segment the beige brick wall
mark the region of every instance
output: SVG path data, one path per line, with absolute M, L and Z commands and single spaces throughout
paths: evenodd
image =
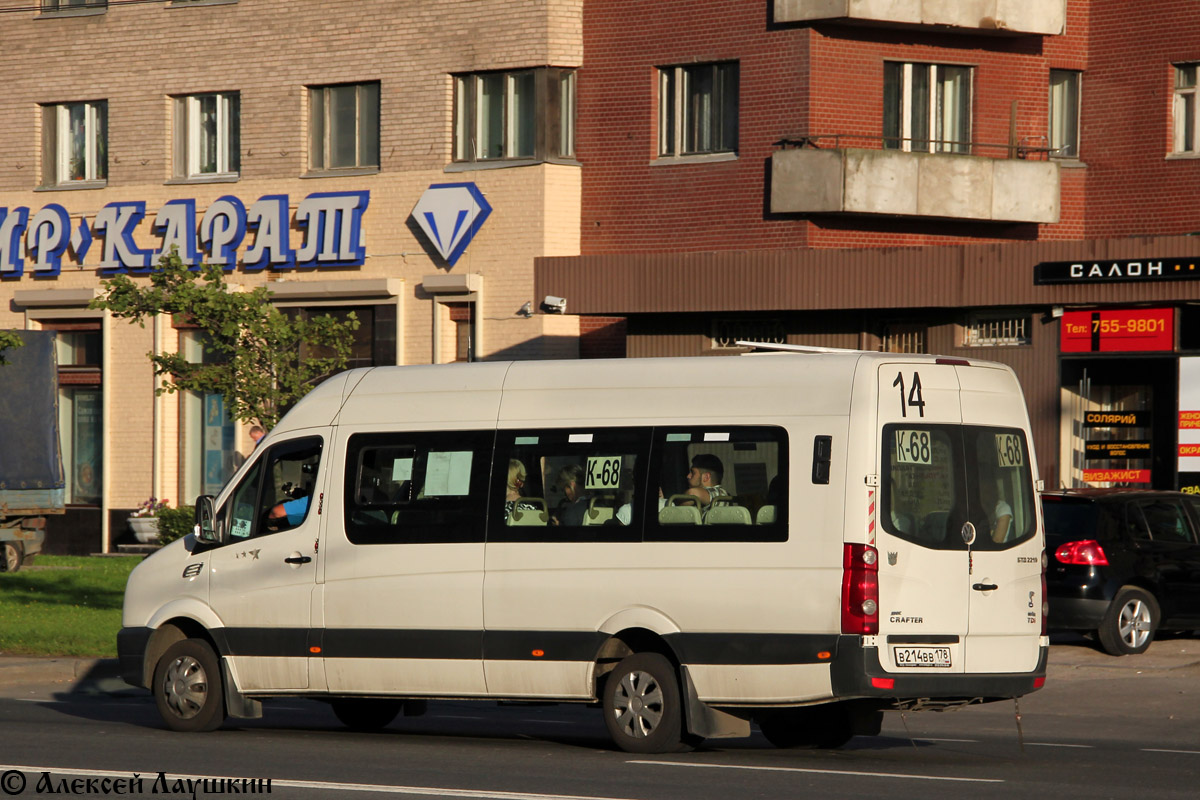
M 367 257 L 363 267 L 286 273 L 288 280 L 402 279 L 400 363 L 432 362 L 434 300 L 421 287 L 422 277 L 449 271 L 409 219 L 424 189 L 434 183 L 475 181 L 495 210 L 451 273 L 477 273 L 484 278 L 478 315 L 486 357 L 577 356 L 577 320 L 540 314 L 528 319 L 515 315 L 523 303 L 542 300 L 532 296 L 535 257 L 579 253 L 579 166 L 544 165 L 447 173 L 452 147 L 452 73 L 537 66 L 578 66 L 582 63 L 581 0 L 464 0 L 437 2 L 366 0 L 249 0 L 224 5 L 116 4 L 100 15 L 58 16 L 22 11 L 0 14 L 0 68 L 7 90 L 0 95 L 0 208 L 65 206 L 75 224 L 113 201 L 145 201 L 147 216 L 135 237 L 142 248 L 158 245 L 149 228 L 155 212 L 170 199 L 194 198 L 198 214 L 223 195 L 235 195 L 248 206 L 263 195 L 288 194 L 292 208 L 310 192 L 370 191 L 370 205 L 362 220 Z M 154 345 L 153 330 L 111 320 L 106 329 L 107 507 L 133 507 L 154 493 L 179 501 L 180 408 L 176 394 L 153 398 L 154 379 L 146 355 Z M 375 175 L 303 178 L 307 165 L 306 86 L 352 81 L 380 81 L 380 171 Z M 241 100 L 241 175 L 234 183 L 165 184 L 172 177 L 171 95 L 236 90 Z M 103 189 L 41 190 L 41 105 L 102 99 L 108 101 L 108 181 Z M 25 309 L 12 302 L 16 291 L 97 287 L 98 241 L 81 267 L 66 259 L 58 278 L 35 281 L 31 276 L 0 282 L 0 327 L 25 327 Z M 281 275 L 238 271 L 231 280 L 250 286 Z M 164 324 L 160 346 L 171 351 L 179 345 L 175 330 Z M 453 354 L 453 325 L 444 325 L 440 352 Z M 0 0 L 0 10 L 32 7 L 22 0 Z M 161 447 L 152 448 L 156 423 Z M 243 430 L 240 450 L 251 450 Z

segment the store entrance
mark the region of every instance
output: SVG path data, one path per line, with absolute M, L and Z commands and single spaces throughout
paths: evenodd
M 1061 381 L 1060 486 L 1071 488 L 1088 487 L 1116 487 L 1174 489 L 1176 485 L 1176 411 L 1178 390 L 1177 361 L 1174 357 L 1090 357 L 1061 359 Z

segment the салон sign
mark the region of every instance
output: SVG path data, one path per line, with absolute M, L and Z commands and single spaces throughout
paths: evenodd
M 194 199 L 170 200 L 155 213 L 150 231 L 160 242 L 155 249 L 140 248 L 133 235 L 146 216 L 144 201 L 107 203 L 90 221 L 80 217 L 77 227 L 64 207 L 52 202 L 31 215 L 29 207 L 0 208 L 0 278 L 18 278 L 27 272 L 38 278 L 57 276 L 69 252 L 82 267 L 98 237 L 99 260 L 93 265 L 103 272 L 148 271 L 175 246 L 183 263 L 194 266 L 204 262 L 233 270 L 238 263 L 238 252 L 252 232 L 253 236 L 239 261 L 245 270 L 356 266 L 364 263 L 365 253 L 361 231 L 362 216 L 369 203 L 369 191 L 312 193 L 299 201 L 292 219 L 287 194 L 262 196 L 247 208 L 239 198 L 227 195 L 215 200 L 199 217 Z M 290 229 L 293 222 L 303 235 L 294 248 Z

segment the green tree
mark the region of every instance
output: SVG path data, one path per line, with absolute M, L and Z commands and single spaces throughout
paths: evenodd
M 6 364 L 5 351 L 10 349 L 14 349 L 23 345 L 23 341 L 15 332 L 3 330 L 0 330 L 0 365 Z
M 271 292 L 264 285 L 248 291 L 230 291 L 221 266 L 205 265 L 197 269 L 187 268 L 174 250 L 162 256 L 147 285 L 136 283 L 124 274 L 101 282 L 105 293 L 91 302 L 91 308 L 107 310 L 116 318 L 142 325 L 159 313 L 177 317 L 202 330 L 208 363 L 192 363 L 181 353 L 148 353 L 156 374 L 166 379 L 158 394 L 180 391 L 216 392 L 223 395 L 230 417 L 244 423 L 256 422 L 269 430 L 277 423 L 284 409 L 308 392 L 317 382 L 346 366 L 358 321 L 352 313 L 344 322 L 326 315 L 303 318 L 284 314 L 270 302 Z M 311 357 L 301 358 L 303 347 Z

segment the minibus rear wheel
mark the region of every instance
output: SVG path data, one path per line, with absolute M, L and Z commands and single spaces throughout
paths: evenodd
M 372 731 L 382 729 L 392 722 L 403 708 L 403 701 L 369 698 L 335 698 L 330 701 L 333 712 L 340 722 L 350 729 L 360 731 Z
M 154 697 L 160 714 L 171 730 L 186 732 L 198 732 L 215 730 L 224 722 L 225 712 L 222 681 L 218 659 L 211 646 L 201 639 L 186 639 L 172 644 L 157 662 L 154 673 Z
M 606 726 L 614 742 L 624 751 L 637 753 L 661 753 L 687 751 L 690 747 L 683 733 L 682 698 L 675 669 L 669 660 L 658 653 L 646 652 L 631 655 L 623 659 L 606 678 L 602 699 Z

